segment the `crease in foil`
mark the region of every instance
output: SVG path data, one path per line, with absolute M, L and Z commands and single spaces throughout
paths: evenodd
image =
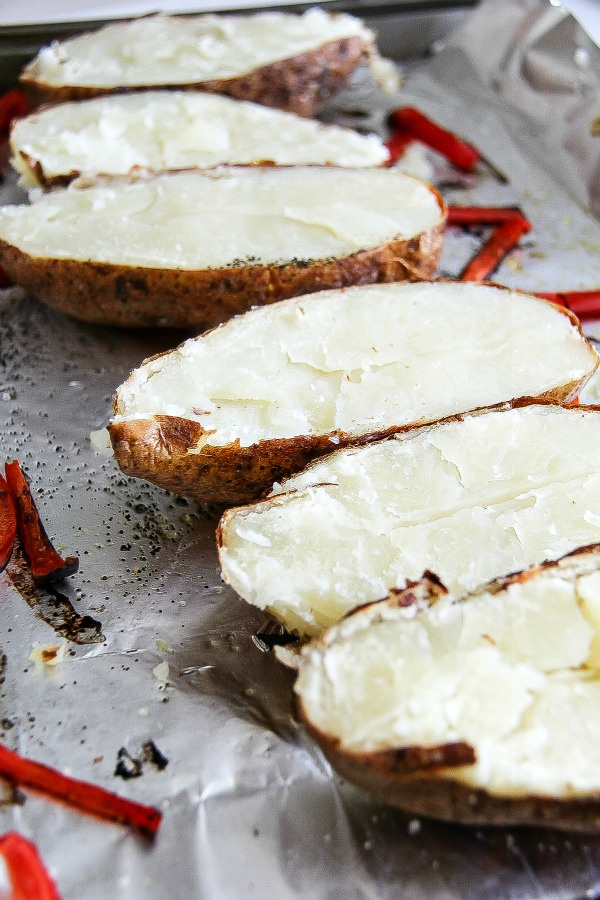
M 426 74 L 450 92 L 471 104 L 469 136 L 475 143 L 479 138 L 476 118 L 471 112 L 480 102 L 493 108 L 503 126 L 527 155 L 535 160 L 585 208 L 600 216 L 600 141 L 593 133 L 593 123 L 600 111 L 600 49 L 565 8 L 533 0 L 502 4 L 502 10 L 491 0 L 485 0 L 461 29 L 451 37 Z

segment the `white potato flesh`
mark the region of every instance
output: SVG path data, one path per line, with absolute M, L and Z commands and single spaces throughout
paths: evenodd
M 395 167 L 406 173 L 422 179 L 429 182 L 435 182 L 436 176 L 435 168 L 430 154 L 427 147 L 423 144 L 415 141 L 409 144 L 404 152 L 395 163 Z
M 156 415 L 172 415 L 200 422 L 206 432 L 203 443 L 223 447 L 238 440 L 242 446 L 301 435 L 359 435 L 439 418 L 520 397 L 539 396 L 559 385 L 583 382 L 595 368 L 597 357 L 574 324 L 556 308 L 540 299 L 496 287 L 466 283 L 417 283 L 364 286 L 319 293 L 255 309 L 217 329 L 185 343 L 167 355 L 145 362 L 119 390 L 116 422 L 131 419 L 149 419 Z
M 221 16 L 211 15 L 176 17 L 158 15 L 106 26 L 96 31 L 44 47 L 23 72 L 24 76 L 53 86 L 72 85 L 86 87 L 128 87 L 196 83 L 208 80 L 234 78 L 263 66 L 316 49 L 331 41 L 359 36 L 368 48 L 374 43 L 374 36 L 359 19 L 348 15 L 332 14 L 314 8 L 301 15 L 269 12 L 248 16 Z
M 308 721 L 321 732 L 340 741 L 344 750 L 364 752 L 412 746 L 430 746 L 463 741 L 474 747 L 476 764 L 444 769 L 444 776 L 500 796 L 538 795 L 571 799 L 600 789 L 600 662 L 596 650 L 600 636 L 600 553 L 597 549 L 562 561 L 567 565 L 546 568 L 500 591 L 483 589 L 459 602 L 449 595 L 428 606 L 404 609 L 383 603 L 354 615 L 303 651 L 296 688 Z
M 360 135 L 352 130 L 329 126 L 288 113 L 219 95 L 173 91 L 152 91 L 129 94 L 113 95 L 49 107 L 17 121 L 12 130 L 10 141 L 13 167 L 22 174 L 25 184 L 38 184 L 33 164 L 39 164 L 46 179 L 72 177 L 73 173 L 123 175 L 136 166 L 157 171 L 270 161 L 282 165 L 305 164 L 330 164 L 344 166 L 377 166 L 388 160 L 388 153 L 381 139 L 374 135 Z
M 224 579 L 244 598 L 261 608 L 268 608 L 289 627 L 311 634 L 335 622 L 357 605 L 383 597 L 391 589 L 419 579 L 426 569 L 435 572 L 453 593 L 463 594 L 488 580 L 600 540 L 600 410 L 534 405 L 465 416 L 464 420 L 439 423 L 362 448 L 337 451 L 277 486 L 272 499 L 227 512 L 222 519 L 220 557 Z
M 444 218 L 436 193 L 429 185 L 394 169 L 345 169 L 333 167 L 227 167 L 220 169 L 159 175 L 153 178 L 108 180 L 91 186 L 75 181 L 68 188 L 43 195 L 34 204 L 0 207 L 0 239 L 35 257 L 96 261 L 133 266 L 200 270 L 237 265 L 268 265 L 345 257 L 361 250 L 377 248 L 398 239 L 409 239 L 439 225 Z

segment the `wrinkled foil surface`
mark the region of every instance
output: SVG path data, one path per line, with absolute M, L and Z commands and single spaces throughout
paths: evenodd
M 46 528 L 61 551 L 80 555 L 80 572 L 51 591 L 35 590 L 18 555 L 0 578 L 0 741 L 27 756 L 161 810 L 165 818 L 152 845 L 124 828 L 92 819 L 27 791 L 6 789 L 0 793 L 0 831 L 16 829 L 35 841 L 65 900 L 233 898 L 426 900 L 595 897 L 600 895 L 600 838 L 537 830 L 469 829 L 412 818 L 378 804 L 339 779 L 293 718 L 292 675 L 252 640 L 270 622 L 221 583 L 215 546 L 215 521 L 205 517 L 196 505 L 119 472 L 109 451 L 98 450 L 89 435 L 107 425 L 114 390 L 145 357 L 177 345 L 183 333 L 122 331 L 86 325 L 51 311 L 16 287 L 0 291 L 0 409 L 2 460 L 18 458 L 26 470 Z M 541 0 L 487 0 L 438 52 L 405 68 L 406 81 L 398 95 L 385 96 L 369 80 L 358 78 L 329 107 L 326 118 L 382 131 L 387 111 L 398 105 L 414 104 L 473 143 L 510 179 L 504 185 L 489 171 L 459 181 L 434 159 L 435 176 L 450 204 L 520 205 L 535 226 L 494 275 L 498 282 L 534 291 L 600 288 L 600 139 L 589 132 L 600 98 L 600 51 L 566 12 Z M 441 272 L 455 278 L 482 238 L 453 228 L 448 234 Z M 59 647 L 55 666 L 40 662 L 36 645 Z M 21 194 L 7 175 L 1 202 L 12 202 Z M 143 752 L 149 742 L 169 761 L 161 767 Z M 588 396 L 600 400 L 600 392 L 591 384 Z M 585 327 L 600 338 L 597 322 Z

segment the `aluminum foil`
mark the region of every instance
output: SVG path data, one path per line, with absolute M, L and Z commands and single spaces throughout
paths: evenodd
M 120 826 L 100 822 L 26 791 L 4 791 L 0 808 L 0 831 L 16 829 L 34 840 L 66 900 L 287 898 L 446 900 L 457 898 L 567 898 L 600 896 L 600 839 L 541 830 L 469 829 L 412 818 L 374 802 L 338 778 L 293 718 L 291 674 L 252 640 L 270 623 L 221 583 L 215 547 L 215 523 L 190 502 L 122 474 L 94 436 L 108 421 L 114 389 L 143 358 L 179 343 L 182 333 L 118 331 L 82 324 L 49 310 L 17 288 L 0 291 L 0 409 L 3 459 L 18 458 L 26 468 L 46 528 L 62 551 L 80 555 L 80 572 L 51 591 L 35 590 L 18 556 L 0 578 L 0 740 L 25 755 L 162 810 L 165 817 L 153 845 Z M 521 205 L 535 227 L 498 271 L 497 281 L 535 291 L 600 287 L 600 226 L 598 222 L 600 139 L 589 134 L 600 85 L 600 53 L 568 15 L 540 0 L 485 2 L 439 53 L 405 67 L 407 79 L 399 95 L 385 96 L 368 81 L 358 79 L 335 100 L 326 117 L 381 129 L 390 107 L 412 103 L 475 143 L 510 180 L 504 185 L 489 171 L 458 180 L 438 158 L 428 160 L 450 203 Z M 457 275 L 482 238 L 451 230 L 441 266 L 446 275 Z M 54 666 L 41 661 L 39 647 L 58 647 Z M 1 201 L 18 196 L 8 177 Z

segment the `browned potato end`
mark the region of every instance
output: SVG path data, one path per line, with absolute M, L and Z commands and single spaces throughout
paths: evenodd
M 296 687 L 299 715 L 338 773 L 379 800 L 410 813 L 471 826 L 534 826 L 593 833 L 600 832 L 600 773 L 595 736 L 600 723 L 600 545 L 595 544 L 559 559 L 490 583 L 459 600 L 429 578 L 355 612 L 301 649 Z

